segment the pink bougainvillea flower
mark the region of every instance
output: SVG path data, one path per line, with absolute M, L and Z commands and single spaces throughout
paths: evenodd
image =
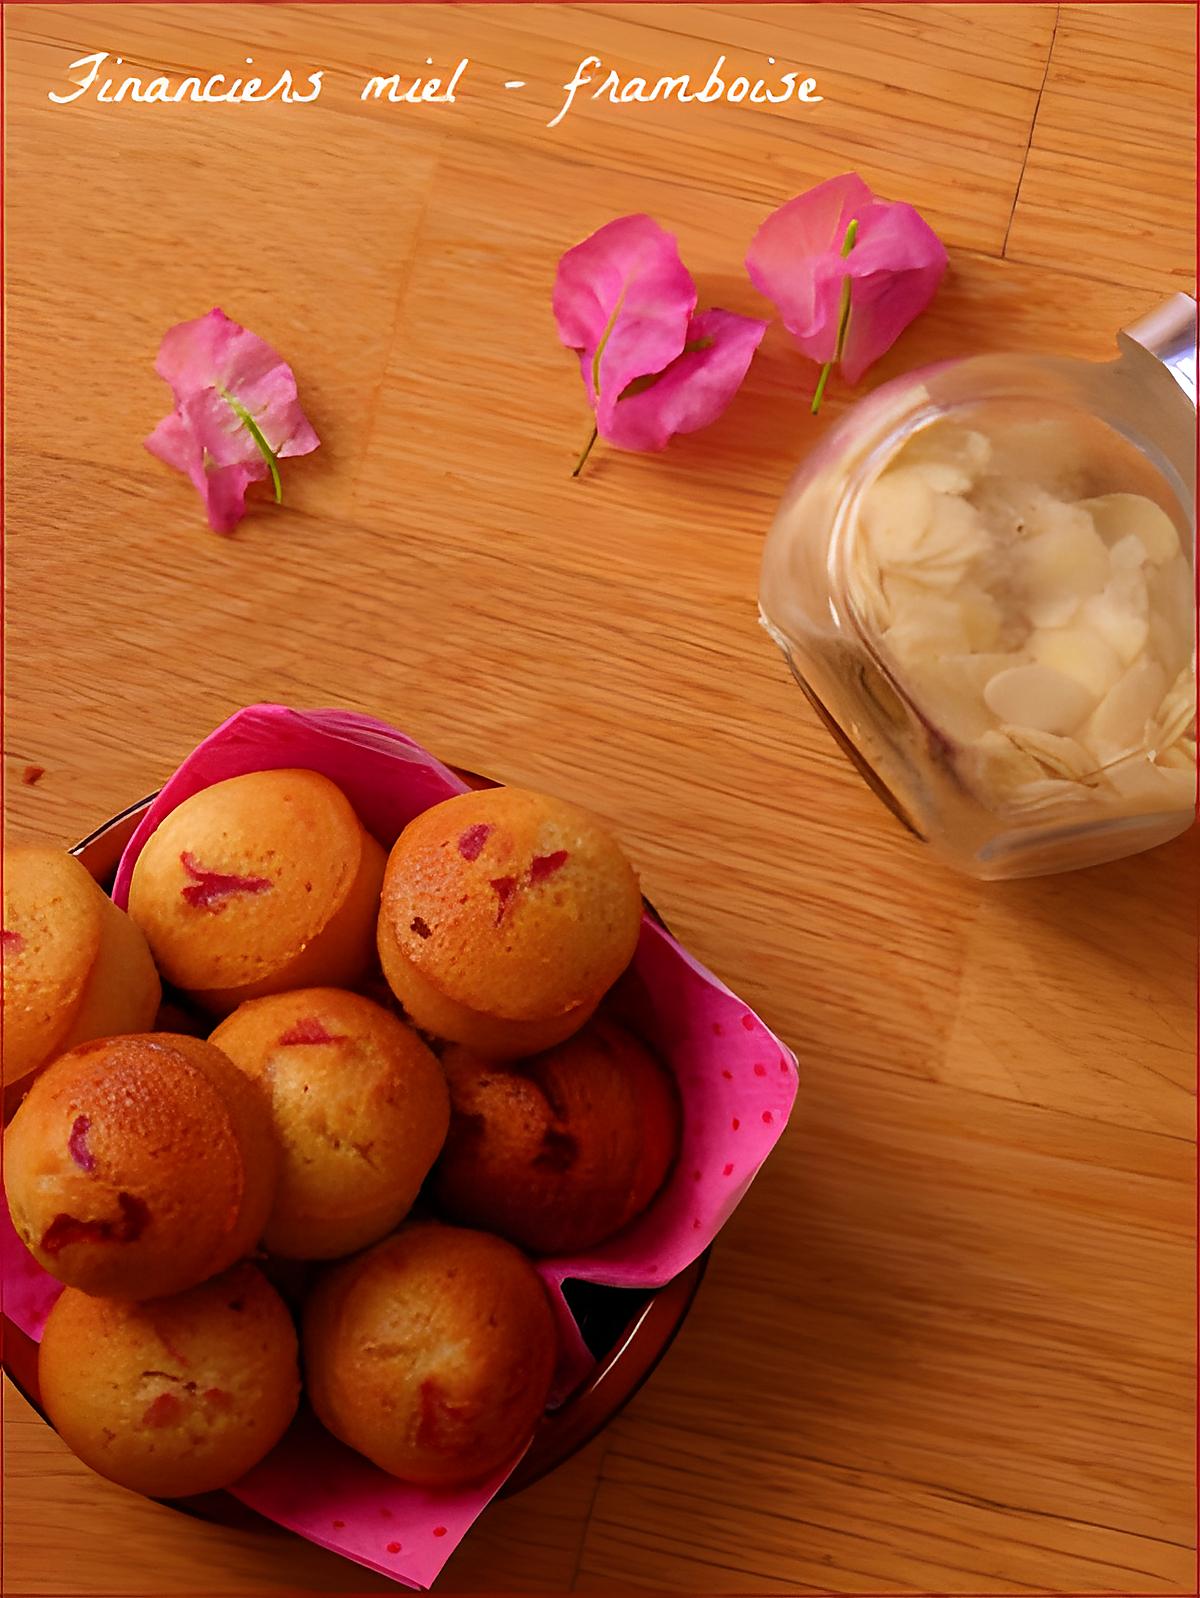
M 675 433 L 694 431 L 708 424 L 725 409 L 743 379 L 767 324 L 716 309 L 696 314 L 697 294 L 693 279 L 681 261 L 675 239 L 648 216 L 632 215 L 611 221 L 561 257 L 554 289 L 553 309 L 561 342 L 576 353 L 596 425 L 575 469 L 577 476 L 597 436 L 625 449 L 660 451 Z
M 674 434 L 694 432 L 708 425 L 726 409 L 742 382 L 768 326 L 767 322 L 715 308 L 695 313 L 689 321 L 683 351 L 654 378 L 636 381 L 607 409 L 601 435 L 620 448 L 642 451 L 661 451 Z
M 176 406 L 145 441 L 146 449 L 190 478 L 205 505 L 210 525 L 216 532 L 230 533 L 245 513 L 245 494 L 251 483 L 271 476 L 277 502 L 283 498 L 277 460 L 282 457 L 306 454 L 317 448 L 320 441 L 300 408 L 294 373 L 268 344 L 214 308 L 206 316 L 171 327 L 163 338 L 154 367 L 172 389 Z
M 879 199 L 856 173 L 830 179 L 784 204 L 763 222 L 749 248 L 745 264 L 755 287 L 778 306 L 783 323 L 804 353 L 824 367 L 815 408 L 831 365 L 838 362 L 848 382 L 855 383 L 933 299 L 947 265 L 946 251 L 935 233 L 911 205 Z
M 608 223 L 561 257 L 555 282 L 553 308 L 562 343 L 577 351 L 586 389 L 594 407 L 608 406 L 635 379 L 659 372 L 683 350 L 689 320 L 698 300 L 695 285 L 680 258 L 675 239 L 647 215 L 630 215 Z

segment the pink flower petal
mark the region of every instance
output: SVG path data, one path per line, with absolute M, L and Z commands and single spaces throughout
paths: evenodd
M 947 266 L 946 252 L 936 234 L 910 205 L 877 199 L 859 176 L 850 173 L 827 181 L 786 203 L 764 221 L 751 244 L 745 262 L 754 286 L 777 305 L 783 322 L 804 353 L 821 365 L 836 359 L 843 281 L 851 280 L 850 312 L 841 364 L 847 381 L 856 382 L 931 302 Z M 854 246 L 846 257 L 840 253 L 850 221 L 859 221 Z
M 776 304 L 784 324 L 808 356 L 822 363 L 834 356 L 842 272 L 837 265 L 846 228 L 856 209 L 870 203 L 873 197 L 867 185 L 853 173 L 820 184 L 783 205 L 762 223 L 747 252 L 745 267 L 756 288 Z
M 247 413 L 275 457 L 306 454 L 318 447 L 319 440 L 300 407 L 294 373 L 268 344 L 215 308 L 203 317 L 176 325 L 165 334 L 154 365 L 171 387 L 177 405 L 144 442 L 152 454 L 189 476 L 205 504 L 211 526 L 218 532 L 231 532 L 244 513 L 246 487 L 266 477 L 269 469 L 255 435 L 238 408 Z
M 854 248 L 844 262 L 851 280 L 851 306 L 840 365 L 847 381 L 854 384 L 894 343 L 907 326 L 931 304 L 948 265 L 946 251 L 938 238 L 914 209 L 908 205 L 877 202 L 864 213 Z
M 317 448 L 320 441 L 300 408 L 294 373 L 281 357 L 263 340 L 215 308 L 203 317 L 176 325 L 165 334 L 154 367 L 171 387 L 178 407 L 202 395 L 217 403 L 222 389 L 233 395 L 253 416 L 271 449 L 278 456 L 306 454 Z M 255 454 L 258 450 L 244 425 L 235 430 Z
M 173 412 L 162 419 L 150 435 L 144 441 L 145 448 L 168 465 L 190 476 L 197 455 L 198 447 L 193 431 L 178 412 Z
M 161 421 L 145 442 L 145 447 L 164 462 L 187 475 L 204 503 L 210 526 L 215 532 L 226 534 L 232 532 L 245 513 L 245 495 L 250 484 L 267 476 L 267 465 L 260 455 L 255 463 L 239 462 L 223 466 L 212 463 L 206 467 L 204 450 L 189 423 L 179 412 L 173 412 Z
M 552 302 L 560 340 L 579 355 L 581 371 L 591 405 L 611 403 L 637 378 L 660 372 L 683 351 L 690 316 L 696 305 L 696 286 L 680 259 L 675 239 L 646 215 L 618 217 L 565 254 L 559 264 Z
M 724 411 L 739 388 L 769 324 L 720 309 L 709 309 L 693 315 L 688 326 L 685 350 L 656 378 L 638 391 L 611 402 L 602 399 L 596 413 L 600 435 L 617 446 L 631 450 L 656 451 L 663 449 L 674 434 L 693 432 L 708 425 Z

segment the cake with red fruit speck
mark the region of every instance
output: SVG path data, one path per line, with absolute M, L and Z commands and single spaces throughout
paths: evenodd
M 263 1242 L 270 1253 L 296 1259 L 337 1258 L 376 1241 L 403 1221 L 445 1139 L 449 1117 L 448 1091 L 439 1061 L 411 1028 L 364 996 L 322 987 L 248 1001 L 218 1026 L 209 1040 L 265 1089 L 282 1152 L 280 1178 Z
M 18 1235 L 42 1267 L 61 1281 L 86 1293 L 143 1300 L 181 1291 L 223 1270 L 253 1249 L 261 1236 L 273 1201 L 278 1159 L 274 1130 L 262 1091 L 213 1046 L 199 1039 L 164 1033 L 121 1037 L 82 1044 L 54 1062 L 36 1079 L 4 1135 L 4 1175 L 11 1216 Z
M 352 986 L 364 977 L 374 952 L 374 930 L 385 857 L 381 846 L 366 832 L 341 789 L 322 775 L 305 769 L 258 771 L 219 782 L 190 796 L 165 817 L 144 844 L 132 873 L 128 911 L 144 932 L 162 976 L 209 1010 L 225 1014 L 244 1000 L 305 985 Z
M 650 1205 L 674 1160 L 679 1138 L 680 1108 L 674 1080 L 634 1036 L 609 1020 L 593 1020 L 573 1038 L 535 1057 L 509 1065 L 489 1061 L 458 1045 L 446 1049 L 442 1058 L 452 1097 L 452 1128 L 435 1170 L 434 1190 L 439 1207 L 450 1219 L 496 1232 L 535 1254 L 563 1253 L 595 1246 L 622 1228 Z
M 431 1223 L 409 1225 L 366 1252 L 333 1268 L 315 1288 L 305 1307 L 302 1339 L 308 1397 L 318 1417 L 335 1436 L 393 1476 L 418 1485 L 447 1488 L 479 1480 L 513 1460 L 529 1440 L 544 1409 L 556 1355 L 556 1332 L 544 1286 L 526 1258 L 501 1238 Z
M 642 909 L 636 874 L 614 838 L 593 816 L 573 804 L 528 790 L 497 788 L 459 795 L 426 810 L 407 826 L 391 851 L 384 880 L 378 937 L 384 976 L 416 1026 L 494 1057 L 516 1058 L 540 1051 L 568 1037 L 585 1023 L 635 953 Z
M 296 1412 L 300 1388 L 295 1327 L 281 1299 L 256 1267 L 242 1263 L 215 1279 L 177 1295 L 144 1303 L 99 1299 L 67 1288 L 52 1308 L 39 1346 L 38 1371 L 41 1398 L 52 1425 L 77 1456 L 97 1473 L 129 1489 L 157 1498 L 175 1498 L 217 1490 L 235 1482 L 263 1458 L 283 1435 Z
M 38 846 L 7 847 L 3 857 L 4 903 L 0 956 L 3 967 L 3 1082 L 21 1081 L 77 1042 L 122 1032 L 141 1031 L 153 1026 L 161 996 L 159 980 L 143 933 L 102 891 L 82 864 L 65 850 Z

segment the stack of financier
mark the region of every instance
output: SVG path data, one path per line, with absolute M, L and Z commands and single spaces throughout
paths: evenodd
M 321 774 L 299 769 L 253 772 L 200 790 L 165 817 L 144 844 L 123 914 L 67 852 L 15 847 L 4 854 L 4 1080 L 13 1115 L 5 1133 L 5 1183 L 15 1229 L 37 1262 L 66 1286 L 46 1322 L 38 1359 L 42 1402 L 53 1424 L 79 1457 L 105 1477 L 155 1497 L 187 1496 L 232 1484 L 264 1457 L 289 1427 L 304 1387 L 315 1414 L 333 1434 L 400 1480 L 437 1488 L 480 1480 L 516 1460 L 544 1411 L 556 1357 L 555 1319 L 530 1255 L 567 1254 L 610 1238 L 652 1203 L 676 1158 L 681 1114 L 674 1080 L 640 1041 L 599 1008 L 636 950 L 642 910 L 636 875 L 612 836 L 587 812 L 545 795 L 505 787 L 465 793 L 418 814 L 386 855 L 339 788 Z M 155 1031 L 166 983 L 174 1030 Z

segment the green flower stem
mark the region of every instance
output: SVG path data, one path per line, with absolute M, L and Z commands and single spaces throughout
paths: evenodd
M 581 453 L 573 470 L 572 477 L 577 478 L 580 474 L 598 437 L 598 427 L 594 425 L 589 438 Z
M 815 416 L 819 411 L 828 378 L 833 365 L 842 359 L 850 312 L 851 282 L 848 274 L 843 281 L 836 346 L 834 359 L 823 366 L 812 402 L 811 413 Z M 855 243 L 859 224 L 857 219 L 850 219 L 840 252 L 843 259 L 848 256 Z
M 655 372 L 635 378 L 624 388 L 618 398 L 618 404 L 627 399 L 647 391 L 663 376 L 665 372 Z M 681 355 L 702 352 L 712 347 L 715 341 L 712 337 L 707 336 L 685 341 Z M 580 456 L 572 473 L 573 478 L 579 476 L 598 437 L 598 428 L 594 426 L 591 435 Z M 598 372 L 599 368 L 599 349 L 593 371 L 593 378 L 599 404 Z M 608 328 L 600 344 L 601 351 L 608 336 Z M 672 361 L 664 371 L 671 369 Z
M 276 503 L 282 503 L 282 486 L 276 456 L 248 409 L 224 388 L 219 388 L 218 391 L 248 431 L 268 466 L 274 487 L 274 495 Z
M 624 302 L 625 292 L 623 288 L 594 352 L 592 363 L 592 386 L 598 407 L 600 396 L 600 372 L 601 360 L 609 338 L 613 331 Z M 598 428 L 594 426 L 590 436 L 572 472 L 572 478 L 578 478 L 598 437 Z

